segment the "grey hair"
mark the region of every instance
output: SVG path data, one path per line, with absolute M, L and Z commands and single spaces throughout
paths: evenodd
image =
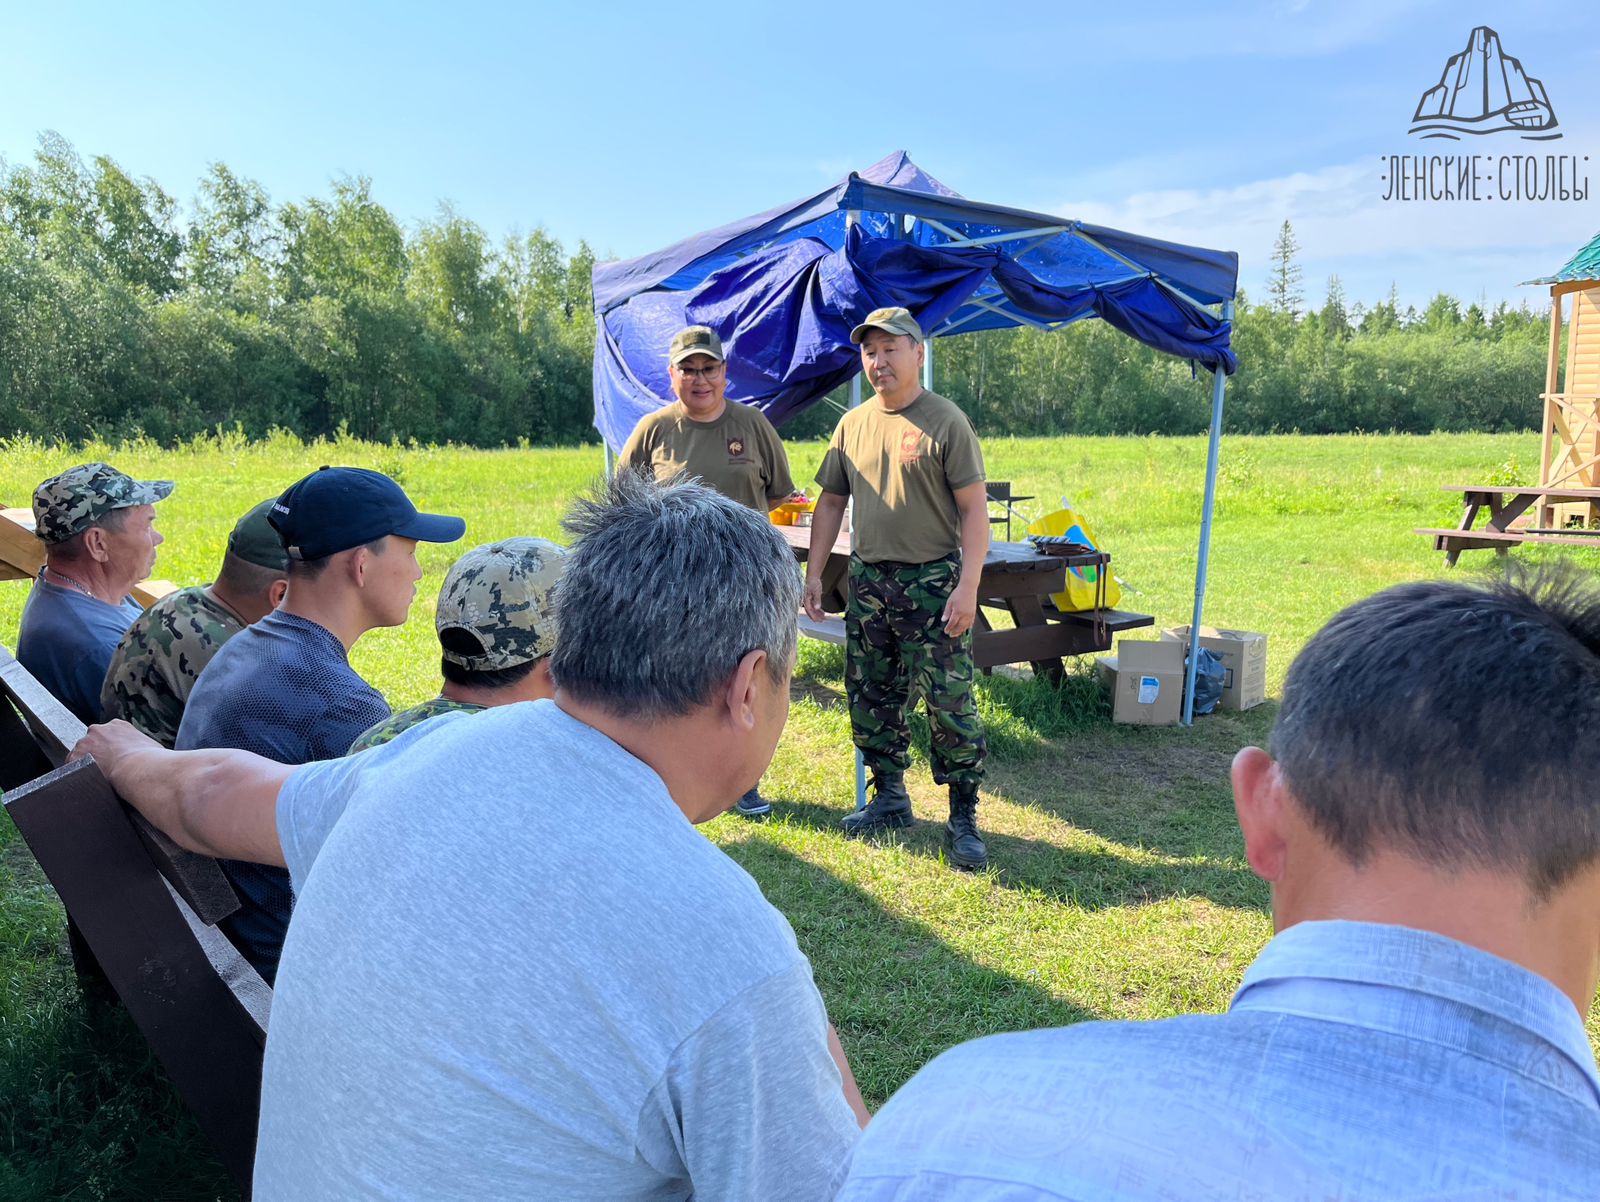
M 550 661 L 554 683 L 573 697 L 626 717 L 680 717 L 709 701 L 751 650 L 765 650 L 769 675 L 777 685 L 787 682 L 795 650 L 801 585 L 794 554 L 765 517 L 695 481 L 680 478 L 660 484 L 641 472 L 620 469 L 609 483 L 575 502 L 563 524 L 575 542 L 554 596 L 560 637 Z

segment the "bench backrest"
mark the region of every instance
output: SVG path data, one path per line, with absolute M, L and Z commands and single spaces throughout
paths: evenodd
M 91 759 L 61 766 L 85 728 L 0 647 L 0 781 L 6 810 L 62 901 L 69 918 L 106 979 L 133 1017 L 228 1169 L 248 1194 L 253 1164 L 263 1053 L 272 991 L 214 924 L 239 907 L 237 898 L 215 861 L 181 850 L 117 797 Z

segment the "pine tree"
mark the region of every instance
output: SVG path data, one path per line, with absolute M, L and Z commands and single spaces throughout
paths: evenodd
M 1290 223 L 1286 218 L 1274 243 L 1267 285 L 1269 307 L 1275 311 L 1298 315 L 1303 301 L 1301 286 L 1302 268 L 1294 261 L 1299 248 Z

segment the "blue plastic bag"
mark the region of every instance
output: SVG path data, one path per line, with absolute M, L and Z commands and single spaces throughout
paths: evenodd
M 1207 648 L 1197 648 L 1198 654 L 1193 712 L 1197 716 L 1213 712 L 1219 704 L 1225 685 L 1225 669 L 1219 657 Z

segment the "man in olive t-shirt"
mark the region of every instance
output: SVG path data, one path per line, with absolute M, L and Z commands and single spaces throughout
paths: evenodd
M 873 798 L 865 808 L 844 818 L 847 834 L 908 826 L 912 812 L 903 777 L 910 760 L 906 711 L 918 691 L 925 699 L 932 732 L 931 753 L 934 780 L 950 787 L 950 815 L 945 834 L 951 864 L 975 871 L 988 864 L 975 813 L 986 745 L 974 701 L 971 632 L 989 533 L 982 451 L 970 421 L 953 403 L 921 387 L 918 377 L 924 354 L 921 328 L 905 308 L 878 309 L 851 332 L 876 395 L 841 418 L 815 480 L 823 490 L 815 510 L 804 597 L 808 615 L 821 621 L 822 570 L 839 531 L 848 499 L 854 503 L 848 601 L 845 681 L 854 739 L 873 778 Z
M 795 490 L 784 447 L 774 427 L 758 409 L 726 400 L 726 359 L 719 336 L 707 326 L 689 326 L 674 337 L 669 348 L 669 374 L 676 401 L 640 419 L 618 457 L 624 467 L 649 472 L 662 483 L 681 474 L 696 478 L 723 495 L 763 514 L 785 501 Z M 761 817 L 771 812 L 771 804 L 761 797 L 758 785 L 741 797 L 735 807 L 743 817 Z

